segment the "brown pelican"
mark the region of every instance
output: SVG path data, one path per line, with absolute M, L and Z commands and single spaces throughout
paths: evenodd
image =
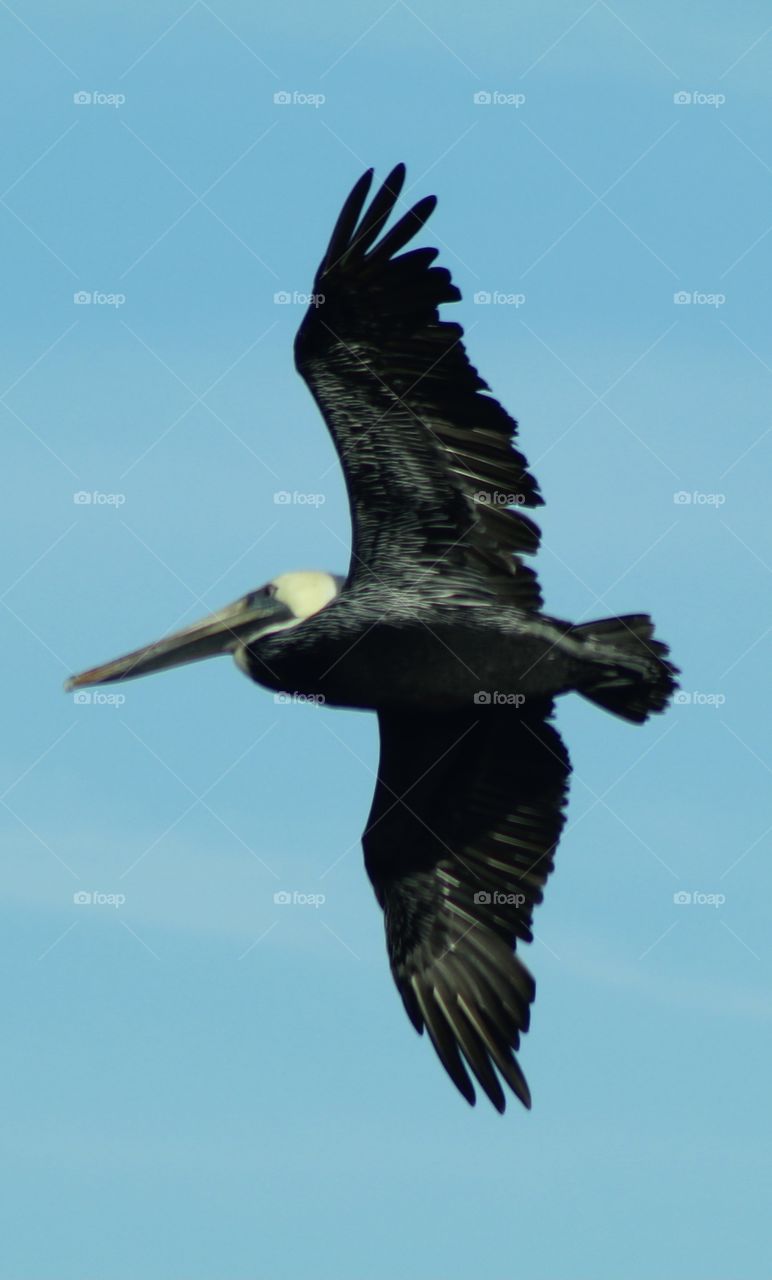
M 523 510 L 542 504 L 538 486 L 513 441 L 518 425 L 492 396 L 466 356 L 460 325 L 439 319 L 438 306 L 461 298 L 446 269 L 432 265 L 438 250 L 423 247 L 402 252 L 434 210 L 436 199 L 425 196 L 382 235 L 404 183 L 405 168 L 398 164 L 366 208 L 373 170 L 362 175 L 345 201 L 314 283 L 313 300 L 295 339 L 295 361 L 332 434 L 345 475 L 353 519 L 353 546 L 347 578 L 316 572 L 286 573 L 191 627 L 68 681 L 69 688 L 132 678 L 229 652 L 247 676 L 272 690 L 313 696 L 331 705 L 377 711 L 381 743 L 377 785 L 363 840 L 366 867 L 384 914 L 390 966 L 409 1017 L 420 1033 L 425 1027 L 447 1072 L 468 1102 L 476 1101 L 470 1070 L 497 1110 L 506 1108 L 501 1079 L 530 1107 L 529 1089 L 514 1053 L 528 1025 L 535 984 L 515 947 L 531 940 L 532 915 L 551 869 L 563 822 L 570 763 L 552 720 L 554 697 L 572 691 L 637 724 L 667 706 L 676 672 L 647 615 L 639 614 L 575 625 L 544 614 L 537 577 L 523 558 L 538 549 L 539 529 Z

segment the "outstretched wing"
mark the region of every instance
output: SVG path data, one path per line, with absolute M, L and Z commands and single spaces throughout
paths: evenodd
M 514 1054 L 527 1027 L 535 983 L 514 949 L 518 940 L 531 941 L 532 908 L 540 901 L 563 824 L 570 763 L 563 742 L 549 721 L 551 702 L 523 709 L 487 706 L 435 716 L 380 713 L 381 757 L 374 801 L 363 840 L 367 869 L 384 912 L 390 966 L 410 1019 L 421 1033 L 425 1025 L 444 1067 L 464 1097 L 474 1105 L 475 1093 L 468 1067 L 498 1111 L 505 1110 L 505 1097 L 497 1071 L 528 1108 L 531 1094 Z
M 399 253 L 422 227 L 437 203 L 433 195 L 420 200 L 382 237 L 381 233 L 398 200 L 405 176 L 404 165 L 397 165 L 365 210 L 373 170 L 364 173 L 345 202 L 314 283 L 314 300 L 299 329 L 295 344 L 296 365 L 311 391 L 332 434 L 346 478 L 355 531 L 349 584 L 391 586 L 421 580 L 421 594 L 500 594 L 522 610 L 538 610 L 541 599 L 535 575 L 519 556 L 537 549 L 540 531 L 522 510 L 543 502 L 524 458 L 511 444 L 518 425 L 494 398 L 466 356 L 461 325 L 439 320 L 438 305 L 461 298 L 446 269 L 432 266 L 438 250 L 425 248 Z

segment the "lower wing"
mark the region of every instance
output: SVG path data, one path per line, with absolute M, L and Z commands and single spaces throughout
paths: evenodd
M 448 1074 L 471 1105 L 476 1101 L 470 1070 L 494 1106 L 503 1113 L 506 1099 L 499 1075 L 528 1107 L 531 1095 L 514 1053 L 528 1025 L 535 982 L 515 951 L 518 940 L 531 941 L 532 908 L 540 901 L 563 825 L 570 763 L 561 737 L 549 722 L 553 705 L 545 700 L 522 708 L 485 706 L 435 715 L 380 713 L 381 753 L 376 790 L 363 841 L 367 869 L 384 912 L 390 966 L 410 1019 L 421 1033 L 425 1027 Z

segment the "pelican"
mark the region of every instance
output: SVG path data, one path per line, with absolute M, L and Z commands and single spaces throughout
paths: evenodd
M 380 757 L 373 801 L 363 838 L 366 869 L 383 912 L 391 971 L 412 1025 L 427 1032 L 447 1073 L 469 1104 L 476 1103 L 472 1075 L 499 1113 L 506 1109 L 505 1083 L 527 1108 L 531 1094 L 515 1054 L 528 1027 L 535 984 L 516 947 L 532 940 L 532 910 L 540 902 L 564 822 L 570 761 L 552 717 L 556 697 L 573 691 L 629 722 L 640 723 L 666 708 L 678 673 L 645 613 L 575 624 L 544 614 L 537 576 L 526 560 L 539 547 L 539 529 L 525 511 L 543 503 L 537 483 L 514 442 L 518 425 L 493 397 L 466 355 L 461 325 L 440 318 L 438 307 L 461 297 L 433 247 L 403 250 L 429 219 L 437 199 L 426 195 L 384 230 L 404 187 L 405 167 L 399 163 L 367 204 L 374 170 L 365 171 L 346 199 L 314 281 L 312 301 L 295 338 L 295 361 L 332 435 L 344 471 L 353 524 L 352 554 L 346 578 L 325 572 L 286 572 L 198 623 L 69 680 L 68 689 L 135 678 L 220 654 L 231 654 L 244 673 L 267 689 L 378 713 Z

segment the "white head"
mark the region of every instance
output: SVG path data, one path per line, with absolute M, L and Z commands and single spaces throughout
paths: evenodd
M 282 574 L 273 579 L 269 585 L 275 589 L 274 598 L 289 609 L 293 618 L 288 625 L 293 625 L 318 612 L 331 602 L 341 591 L 345 579 L 341 576 L 319 571 L 295 571 Z
M 237 601 L 182 630 L 167 636 L 155 643 L 72 678 L 66 685 L 68 689 L 132 678 L 225 653 L 233 654 L 239 666 L 245 669 L 245 649 L 261 637 L 292 628 L 323 609 L 341 592 L 345 579 L 341 576 L 319 571 L 300 571 L 279 575 L 265 586 L 242 597 Z

